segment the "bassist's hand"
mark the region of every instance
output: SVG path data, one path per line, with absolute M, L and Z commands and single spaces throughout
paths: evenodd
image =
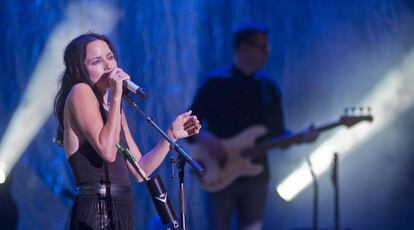
M 308 128 L 308 129 L 302 132 L 301 137 L 301 142 L 304 143 L 309 143 L 315 141 L 318 137 L 320 133 L 318 129 L 315 128 L 313 124 Z
M 206 131 L 201 131 L 197 137 L 197 141 L 199 141 L 207 150 L 210 154 L 218 160 L 220 164 L 224 164 L 227 158 L 227 154 L 220 140 L 215 135 L 210 132 Z

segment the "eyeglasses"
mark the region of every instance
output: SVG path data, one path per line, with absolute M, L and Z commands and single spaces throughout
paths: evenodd
M 247 42 L 249 45 L 255 48 L 259 49 L 263 51 L 270 51 L 271 49 L 270 45 L 268 44 L 256 44 L 252 42 Z

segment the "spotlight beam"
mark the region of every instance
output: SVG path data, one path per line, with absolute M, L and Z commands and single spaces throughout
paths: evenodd
M 399 115 L 403 113 L 413 106 L 414 102 L 414 64 L 414 50 L 412 50 L 398 67 L 390 71 L 384 78 L 366 97 L 360 104 L 369 105 L 374 109 L 374 122 L 371 124 L 362 123 L 349 130 L 341 130 L 337 132 L 330 138 L 322 144 L 312 153 L 310 158 L 316 175 L 320 175 L 326 171 L 329 167 L 334 153 L 337 152 L 342 155 L 341 159 L 348 155 L 352 150 L 360 145 L 370 137 L 381 131 L 397 119 Z M 312 182 L 312 178 L 306 163 L 304 162 L 300 167 L 275 187 L 277 192 L 285 201 L 290 201 L 303 190 Z
M 0 183 L 4 182 L 5 178 L 10 172 L 12 168 L 17 161 L 53 111 L 53 99 L 57 92 L 58 81 L 59 77 L 63 70 L 62 53 L 66 45 L 71 39 L 80 34 L 92 29 L 100 33 L 108 33 L 113 29 L 117 22 L 120 14 L 110 6 L 96 1 L 91 2 L 71 4 L 67 6 L 66 15 L 66 19 L 58 25 L 52 32 L 39 59 L 38 63 L 35 69 L 21 103 L 15 111 L 0 143 Z

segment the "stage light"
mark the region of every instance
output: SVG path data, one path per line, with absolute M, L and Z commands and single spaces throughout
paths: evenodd
M 63 70 L 63 50 L 70 40 L 82 33 L 93 31 L 99 33 L 108 33 L 113 29 L 117 22 L 119 17 L 119 12 L 109 5 L 96 1 L 91 2 L 71 4 L 67 7 L 65 20 L 58 24 L 50 36 L 41 55 L 23 97 L 22 102 L 15 111 L 0 143 L 0 161 L 3 164 L 1 176 L 6 177 L 16 162 L 51 114 L 53 110 L 53 101 L 55 94 L 56 96 L 59 77 Z
M 343 129 L 337 132 L 330 138 L 318 147 L 311 155 L 310 159 L 316 175 L 320 175 L 326 171 L 330 166 L 333 154 L 340 153 L 340 159 L 344 159 L 355 148 L 362 144 L 367 138 L 380 132 L 411 107 L 414 103 L 414 65 L 414 50 L 402 61 L 400 66 L 389 72 L 384 78 L 367 96 L 361 103 L 363 105 L 370 105 L 373 111 L 374 122 L 370 124 L 364 123 L 360 123 L 348 130 Z M 311 183 L 312 179 L 308 165 L 304 162 L 300 167 L 275 187 L 277 192 L 285 201 L 290 201 Z

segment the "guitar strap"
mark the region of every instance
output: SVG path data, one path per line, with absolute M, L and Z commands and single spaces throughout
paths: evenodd
M 260 83 L 261 96 L 261 100 L 262 104 L 266 110 L 266 112 L 270 112 L 268 109 L 272 106 L 272 102 L 273 98 L 272 97 L 272 93 L 270 87 L 271 86 L 267 83 L 266 82 L 264 77 L 260 77 L 259 75 L 258 79 Z
M 264 109 L 263 112 L 265 113 L 266 119 L 266 124 L 264 124 L 268 127 L 272 127 L 271 118 L 271 114 L 274 113 L 274 104 L 275 96 L 273 91 L 274 91 L 272 83 L 264 76 L 264 73 L 260 72 L 258 73 L 257 74 L 257 78 L 260 84 L 261 102 Z
M 268 133 L 262 138 L 272 138 L 273 136 L 277 136 L 287 134 L 289 131 L 285 129 L 283 120 L 284 120 L 281 106 L 281 91 L 278 85 L 270 79 L 267 76 L 263 71 L 259 71 L 256 75 L 257 80 L 258 80 L 260 85 L 260 89 L 263 111 L 265 125 L 268 129 Z

